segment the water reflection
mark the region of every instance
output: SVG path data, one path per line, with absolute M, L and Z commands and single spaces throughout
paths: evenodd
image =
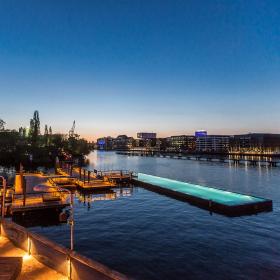
M 122 197 L 129 197 L 132 195 L 133 191 L 133 187 L 131 186 L 124 186 L 126 187 L 113 188 L 115 189 L 100 190 L 82 191 L 78 191 L 76 192 L 76 196 L 78 203 L 82 203 L 83 205 L 87 207 L 88 210 L 90 210 L 92 206 L 92 203 L 96 202 L 101 201 L 115 200 Z
M 53 209 L 34 211 L 24 212 L 26 213 L 15 214 L 12 216 L 12 220 L 17 223 L 25 227 L 38 227 L 36 226 L 44 227 L 55 226 L 67 223 L 69 216 L 70 209 L 71 208 L 67 207 L 63 209 Z M 111 201 L 116 200 L 123 197 L 128 197 L 132 196 L 133 192 L 133 186 L 126 186 L 112 189 L 102 190 L 80 191 L 77 190 L 73 192 L 75 198 L 74 209 L 75 211 L 75 203 L 77 207 L 77 203 L 86 207 L 87 211 L 91 210 L 94 206 L 94 203 L 97 203 L 101 201 Z
M 14 214 L 12 217 L 12 221 L 17 223 L 18 224 L 28 228 L 29 227 L 34 227 L 39 226 L 44 227 L 57 226 L 61 224 L 67 223 L 67 219 L 62 221 L 61 216 L 62 214 L 67 216 L 68 218 L 68 209 L 47 209 L 49 210 L 33 211 L 22 213 Z

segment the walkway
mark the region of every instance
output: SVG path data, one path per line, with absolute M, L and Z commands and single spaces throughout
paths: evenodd
M 26 252 L 21 249 L 14 246 L 6 237 L 0 236 L 0 257 L 23 257 L 22 270 L 18 280 L 44 280 L 48 279 L 57 280 L 67 280 L 68 278 L 64 276 L 52 269 L 44 265 L 39 262 L 32 256 L 28 256 Z

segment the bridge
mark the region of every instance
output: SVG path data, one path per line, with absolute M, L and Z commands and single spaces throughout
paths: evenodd
M 218 154 L 186 154 L 162 152 L 138 151 L 124 151 L 122 152 L 117 152 L 117 154 L 122 155 L 131 156 L 154 157 L 167 158 L 185 160 L 192 160 L 201 161 L 216 162 L 232 164 L 238 165 L 241 164 L 245 165 L 258 166 L 280 167 L 280 157 L 266 156 L 244 155 Z

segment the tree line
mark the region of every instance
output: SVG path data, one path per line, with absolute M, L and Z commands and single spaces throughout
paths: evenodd
M 85 155 L 89 154 L 93 147 L 91 143 L 84 139 L 72 131 L 71 133 L 67 134 L 57 133 L 53 133 L 51 126 L 45 125 L 44 129 L 44 133 L 41 134 L 39 112 L 35 111 L 32 118 L 30 120 L 30 124 L 29 128 L 20 127 L 18 130 L 10 130 L 5 127 L 6 124 L 4 120 L 0 119 L 0 165 L 18 165 L 20 162 L 26 166 L 51 166 L 55 161 L 57 156 L 61 160 L 69 160 L 82 159 Z

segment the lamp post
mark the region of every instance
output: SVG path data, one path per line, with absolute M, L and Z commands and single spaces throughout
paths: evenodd
M 0 176 L 1 180 L 2 178 L 3 185 L 2 200 L 1 216 L 3 219 L 5 215 L 5 204 L 6 188 L 6 179 L 2 176 Z
M 70 205 L 71 209 L 71 214 L 69 223 L 70 225 L 70 236 L 71 240 L 70 249 L 73 250 L 74 250 L 74 201 L 73 194 L 71 191 L 71 201 Z

